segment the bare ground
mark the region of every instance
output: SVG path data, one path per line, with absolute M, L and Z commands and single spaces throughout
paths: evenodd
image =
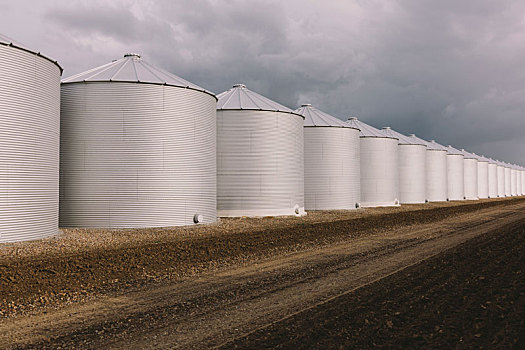
M 127 239 L 107 240 L 112 244 L 90 243 L 77 250 L 70 248 L 80 230 L 74 230 L 52 240 L 10 245 L 0 252 L 0 304 L 4 319 L 0 321 L 0 347 L 35 348 L 79 347 L 84 348 L 207 348 L 215 346 L 243 346 L 254 340 L 249 335 L 294 317 L 301 318 L 304 312 L 373 282 L 395 273 L 469 240 L 524 220 L 525 202 L 522 198 L 485 201 L 383 209 L 372 211 L 315 213 L 307 219 L 296 218 L 227 220 L 218 225 L 211 225 L 194 229 L 105 231 L 90 230 L 94 242 L 98 235 L 106 238 L 122 233 Z M 34 253 L 15 252 L 26 247 Z

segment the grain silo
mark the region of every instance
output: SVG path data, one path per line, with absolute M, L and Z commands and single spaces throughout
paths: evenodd
M 308 104 L 294 111 L 304 117 L 304 201 L 306 210 L 354 209 L 359 207 L 360 197 L 360 165 L 359 130 L 353 127 L 339 119 L 327 114 Z
M 414 137 L 409 137 L 389 128 L 391 127 L 384 127 L 383 132 L 387 135 L 398 139 L 398 168 L 399 184 L 398 191 L 400 204 L 410 204 L 425 203 L 426 199 L 426 144 Z
M 361 207 L 395 206 L 399 205 L 398 194 L 398 139 L 391 136 L 387 135 L 382 131 L 377 129 L 354 118 L 348 120 L 349 125 L 360 130 L 360 159 L 361 173 L 360 177 L 361 181 Z
M 489 158 L 488 167 L 488 194 L 489 198 L 494 198 L 498 197 L 498 180 L 497 165 L 497 161 L 493 160 L 494 159 Z
M 304 215 L 304 153 L 303 130 L 304 117 L 277 103 L 250 90 L 244 84 L 235 84 L 233 88 L 218 95 L 217 116 L 217 137 L 218 215 L 224 217 L 255 216 Z
M 4 36 L 0 35 L 0 162 L 2 169 L 0 176 L 0 242 L 10 242 L 37 239 L 58 233 L 59 164 L 60 96 L 60 78 L 62 70 L 58 63 Z
M 410 137 L 415 138 L 419 141 L 425 143 L 426 147 L 426 200 L 429 202 L 447 201 L 447 148 L 433 140 L 429 141 L 424 140 L 412 134 Z
M 521 167 L 517 165 L 513 165 L 516 170 L 516 195 L 518 196 L 520 196 L 524 193 L 522 193 L 521 174 Z
M 523 167 L 521 167 L 521 177 L 522 191 L 522 195 L 525 195 L 525 168 Z
M 485 158 L 486 157 L 476 155 L 477 157 L 477 169 L 478 197 L 479 199 L 489 198 L 489 176 L 488 171 L 489 159 Z
M 187 225 L 197 223 L 210 223 L 216 220 L 216 97 L 211 93 L 145 61 L 137 54 L 126 54 L 123 58 L 63 80 L 61 91 L 61 160 L 60 225 L 67 227 L 131 228 Z
M 516 168 L 514 164 L 509 164 L 511 180 L 511 196 L 517 196 L 517 173 Z
M 497 179 L 498 183 L 497 187 L 498 191 L 498 197 L 504 197 L 506 196 L 505 191 L 505 165 L 502 161 L 497 161 Z
M 464 157 L 463 153 L 452 146 L 448 145 L 447 148 L 447 186 L 448 200 L 461 200 L 465 199 L 464 190 Z
M 479 199 L 478 194 L 478 164 L 477 157 L 473 154 L 461 149 L 461 151 L 464 156 L 464 195 L 465 199 L 470 200 L 475 200 Z
M 511 195 L 511 173 L 510 164 L 504 162 L 504 172 L 505 180 L 504 184 L 505 188 L 505 195 L 506 197 L 510 197 Z

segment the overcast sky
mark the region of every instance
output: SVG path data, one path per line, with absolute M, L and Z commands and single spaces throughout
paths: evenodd
M 65 70 L 64 77 L 104 64 L 129 52 L 138 52 L 149 62 L 216 93 L 226 90 L 236 83 L 243 82 L 251 89 L 294 109 L 304 103 L 311 103 L 324 111 L 344 120 L 353 115 L 376 127 L 390 126 L 403 134 L 414 133 L 421 137 L 506 161 L 525 164 L 525 1 L 485 0 L 414 0 L 402 1 L 346 0 L 229 1 L 211 0 L 151 1 L 0 0 L 0 32 L 57 60 Z

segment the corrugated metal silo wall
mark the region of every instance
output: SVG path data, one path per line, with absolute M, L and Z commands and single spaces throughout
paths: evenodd
M 522 181 L 521 179 L 522 185 L 522 195 L 525 195 L 525 170 L 523 170 L 521 171 L 521 175 Z
M 505 167 L 498 164 L 497 169 L 498 193 L 498 197 L 505 197 Z
M 0 45 L 0 221 L 0 242 L 10 242 L 37 239 L 58 233 L 58 192 L 60 93 L 60 68 L 52 62 L 40 56 L 12 47 Z
M 426 146 L 420 145 L 406 145 L 400 144 L 398 150 L 399 188 L 399 199 L 401 204 L 420 203 L 425 203 L 426 197 Z
M 507 197 L 511 196 L 511 169 L 507 167 L 504 167 L 504 184 L 505 196 L 507 196 Z
M 478 197 L 481 198 L 488 198 L 489 196 L 489 185 L 488 166 L 488 162 L 482 161 L 478 161 L 477 165 L 478 187 Z
M 464 159 L 464 195 L 465 199 L 470 200 L 475 200 L 479 199 L 478 196 L 478 184 L 477 163 L 478 163 L 476 159 Z
M 517 194 L 517 174 L 516 169 L 512 169 L 510 170 L 511 172 L 511 196 L 516 196 Z
M 464 157 L 461 155 L 447 154 L 447 185 L 448 189 L 447 191 L 449 200 L 464 200 Z
M 305 210 L 355 209 L 360 200 L 360 164 L 359 131 L 355 129 L 334 127 L 304 127 L 304 176 Z
M 194 90 L 162 85 L 127 83 L 106 83 L 75 83 L 62 85 L 60 225 L 66 227 L 94 227 L 117 228 L 160 227 L 193 224 L 194 214 L 203 215 L 203 223 L 216 222 L 216 99 L 210 95 Z
M 490 198 L 496 198 L 498 195 L 498 179 L 497 168 L 497 164 L 489 163 L 488 166 L 488 194 Z
M 443 150 L 426 150 L 426 190 L 427 198 L 428 202 L 447 201 L 447 157 L 446 159 L 447 152 Z
M 522 195 L 522 190 L 521 175 L 521 171 L 518 169 L 516 169 L 517 185 L 517 195 L 520 196 Z
M 398 199 L 398 188 L 399 184 L 398 171 L 398 140 L 387 138 L 361 137 L 360 142 L 361 156 L 360 154 L 361 170 L 361 204 L 363 207 L 386 206 L 395 206 Z
M 295 205 L 304 213 L 304 155 L 303 118 L 298 115 L 279 112 L 242 110 L 217 110 L 217 184 L 218 196 L 217 200 L 219 216 L 262 216 L 295 215 Z

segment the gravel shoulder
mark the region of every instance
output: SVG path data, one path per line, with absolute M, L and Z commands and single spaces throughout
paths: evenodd
M 402 208 L 385 208 L 376 212 L 326 213 L 333 221 L 325 222 L 325 213 L 313 213 L 307 221 L 296 218 L 281 218 L 266 225 L 268 219 L 251 219 L 192 229 L 182 235 L 166 234 L 159 243 L 153 244 L 142 236 L 132 244 L 120 243 L 113 249 L 85 248 L 75 254 L 51 254 L 44 248 L 41 256 L 4 257 L 3 268 L 15 276 L 13 284 L 2 284 L 1 288 L 9 293 L 3 305 L 15 305 L 14 309 L 4 308 L 4 319 L 0 321 L 0 347 L 35 348 L 79 347 L 86 348 L 208 348 L 247 338 L 251 334 L 327 301 L 383 278 L 478 236 L 523 219 L 525 206 L 523 198 L 448 204 L 422 209 L 420 205 Z M 56 273 L 39 272 L 27 275 L 39 263 L 40 269 L 51 268 Z M 39 305 L 33 301 L 40 295 L 53 295 Z M 79 289 L 86 291 L 82 298 L 72 298 Z M 242 228 L 234 228 L 240 222 L 245 224 L 245 232 Z M 67 296 L 69 301 L 65 302 L 55 296 Z M 77 265 L 85 267 L 79 271 L 70 268 Z M 69 239 L 64 236 L 55 239 Z

